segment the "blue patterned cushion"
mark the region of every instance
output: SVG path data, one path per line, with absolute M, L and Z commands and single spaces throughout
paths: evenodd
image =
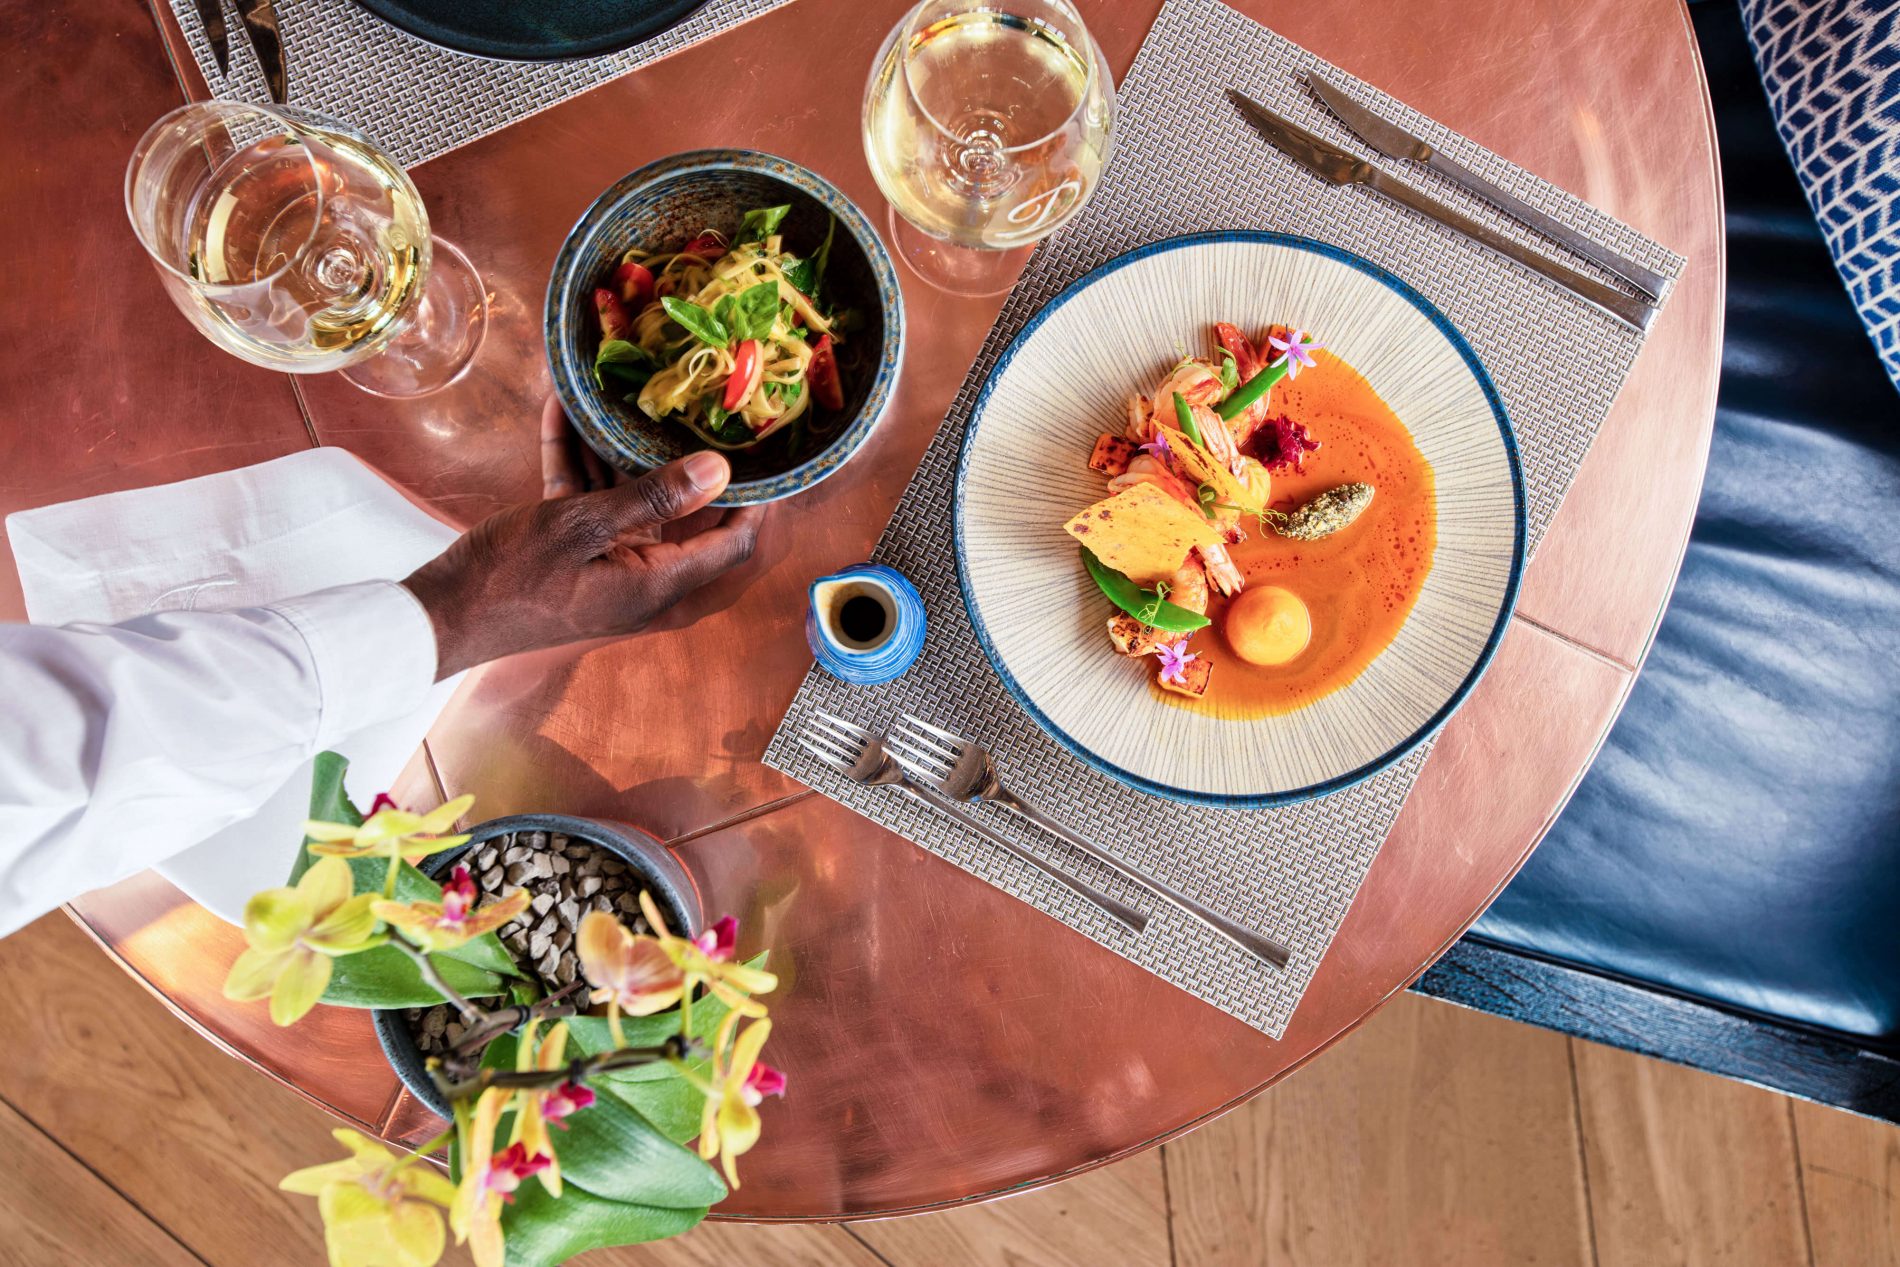
M 1900 387 L 1900 4 L 1892 0 L 1743 0 L 1742 6 L 1751 41 L 1778 128 L 1839 271 L 1894 383 Z

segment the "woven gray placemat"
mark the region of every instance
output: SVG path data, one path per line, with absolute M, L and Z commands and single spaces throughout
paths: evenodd
M 276 0 L 286 58 L 289 105 L 313 110 L 357 127 L 403 166 L 413 166 L 771 10 L 790 0 L 711 0 L 679 24 L 627 50 L 597 58 L 541 63 L 495 61 L 452 52 L 414 37 L 376 18 L 351 0 Z M 269 89 L 230 0 L 223 0 L 231 50 L 228 75 L 220 75 L 192 0 L 169 0 L 192 53 L 214 96 L 268 103 Z
M 1009 696 L 977 646 L 963 606 L 951 543 L 953 470 L 973 400 L 1007 343 L 1056 292 L 1089 269 L 1137 245 L 1192 231 L 1257 228 L 1302 234 L 1355 251 L 1398 274 L 1441 308 L 1468 338 L 1497 384 L 1515 426 L 1527 485 L 1531 541 L 1540 539 L 1642 344 L 1639 335 L 1512 264 L 1361 190 L 1329 188 L 1268 148 L 1221 95 L 1234 86 L 1358 152 L 1364 150 L 1300 85 L 1299 71 L 1326 64 L 1215 0 L 1169 0 L 1121 89 L 1120 132 L 1114 161 L 1089 206 L 1038 252 L 1010 298 L 873 557 L 914 579 L 931 622 L 924 656 L 902 680 L 877 688 L 849 687 L 814 669 L 766 753 L 766 761 L 1012 894 L 1258 1029 L 1279 1037 L 1418 774 L 1429 744 L 1356 787 L 1295 806 L 1253 813 L 1185 806 L 1134 792 L 1089 768 L 1047 737 Z M 799 725 L 820 707 L 879 728 L 907 710 L 988 744 L 1021 793 L 1135 863 L 1285 941 L 1295 952 L 1286 970 L 1267 969 L 1191 920 L 991 807 L 976 809 L 989 825 L 1068 863 L 1087 879 L 1155 915 L 1138 938 L 1024 864 L 902 797 L 854 786 L 821 767 L 790 740 Z M 1552 214 L 1674 277 L 1683 260 L 1583 203 L 1355 80 L 1355 94 L 1412 123 L 1435 144 Z M 1436 177 L 1403 171 L 1469 212 L 1513 230 L 1512 222 Z

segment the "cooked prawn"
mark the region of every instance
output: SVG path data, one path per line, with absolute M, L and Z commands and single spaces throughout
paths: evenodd
M 1125 473 L 1110 480 L 1107 486 L 1110 494 L 1119 493 L 1140 484 L 1150 484 L 1187 505 L 1199 507 L 1193 490 L 1153 457 L 1144 453 L 1132 458 Z
M 1204 564 L 1191 552 L 1181 566 L 1166 581 L 1168 588 L 1167 601 L 1201 615 L 1206 614 L 1209 598 L 1208 579 Z
M 1152 404 L 1147 397 L 1138 394 L 1130 396 L 1127 406 L 1127 425 L 1124 433 L 1126 438 L 1141 443 L 1145 443 L 1153 439 Z
M 1180 393 L 1189 405 L 1211 406 L 1221 400 L 1226 393 L 1217 369 L 1204 360 L 1189 358 L 1179 363 L 1156 388 L 1152 398 L 1157 402 L 1170 402 L 1173 394 Z
M 1212 409 L 1202 405 L 1190 405 L 1190 411 L 1207 453 L 1217 462 L 1238 474 L 1237 465 L 1243 460 L 1228 425 Z
M 1207 577 L 1224 595 L 1231 596 L 1239 592 L 1244 586 L 1244 578 L 1223 544 L 1195 546 L 1205 567 Z

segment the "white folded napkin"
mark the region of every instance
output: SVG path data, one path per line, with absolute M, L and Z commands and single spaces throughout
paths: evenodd
M 241 469 L 156 487 L 108 494 L 9 515 L 6 524 L 30 619 L 37 624 L 114 623 L 160 610 L 205 610 L 260 605 L 343 584 L 376 579 L 399 580 L 444 549 L 459 533 L 430 516 L 353 455 L 335 448 L 317 448 Z M 284 882 L 302 838 L 301 824 L 307 815 L 311 770 L 308 764 L 273 794 L 257 813 L 155 867 L 196 901 L 235 924 L 251 894 Z M 351 762 L 351 791 L 387 788 L 402 770 L 460 679 L 439 682 L 418 711 L 357 733 L 338 748 Z

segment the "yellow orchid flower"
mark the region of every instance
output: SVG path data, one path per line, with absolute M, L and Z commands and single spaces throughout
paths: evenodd
M 320 860 L 308 869 L 295 885 L 267 890 L 252 897 L 245 910 L 244 933 L 249 946 L 232 965 L 223 989 L 226 998 L 244 1003 L 269 996 L 271 1018 L 278 1026 L 289 1026 L 313 1008 L 328 985 L 332 974 L 332 957 L 366 949 L 376 943 L 376 919 L 371 907 L 374 894 L 353 895 L 353 876 L 346 862 L 334 858 Z
M 776 974 L 736 961 L 737 919 L 728 915 L 692 939 L 669 934 L 664 918 L 647 892 L 643 890 L 639 897 L 641 908 L 662 950 L 674 961 L 684 975 L 688 1005 L 693 986 L 703 983 L 709 992 L 735 1013 L 757 1018 L 766 1016 L 766 1008 L 749 996 L 773 992 L 778 982 Z
M 405 859 L 413 865 L 422 858 L 457 847 L 470 839 L 467 835 L 443 835 L 473 806 L 473 795 L 461 796 L 423 815 L 399 808 L 383 793 L 373 802 L 371 815 L 358 825 L 312 820 L 305 822 L 305 835 L 314 842 L 306 847 L 315 855 L 345 858 L 376 857 Z
M 634 935 L 610 914 L 594 910 L 583 917 L 575 943 L 585 977 L 594 988 L 590 996 L 592 1003 L 609 1003 L 614 1012 L 640 1017 L 661 1012 L 679 1003 L 686 988 L 686 979 L 674 957 L 653 937 Z
M 482 1093 L 465 1122 L 457 1105 L 463 1176 L 450 1207 L 450 1222 L 458 1244 L 468 1242 L 476 1267 L 504 1267 L 505 1240 L 500 1221 L 503 1204 L 513 1201 L 513 1194 L 523 1179 L 547 1169 L 553 1162 L 547 1155 L 532 1155 L 517 1141 L 498 1154 L 493 1149 L 499 1121 L 516 1094 L 503 1088 L 490 1088 Z
M 372 905 L 373 913 L 427 952 L 452 950 L 509 922 L 525 910 L 531 900 L 528 892 L 522 889 L 501 900 L 473 910 L 477 890 L 467 866 L 458 864 L 443 887 L 441 902 L 420 901 L 404 903 L 379 898 Z
M 549 1127 L 567 1128 L 564 1118 L 596 1102 L 593 1090 L 569 1080 L 552 1089 L 519 1091 L 510 1144 L 519 1144 L 527 1157 L 547 1156 L 549 1163 L 540 1175 L 541 1183 L 550 1195 L 558 1198 L 563 1190 L 559 1158 L 553 1147 Z M 549 1072 L 563 1068 L 568 1030 L 565 1022 L 557 1023 L 537 1047 L 534 1037 L 538 1021 L 530 1021 L 524 1030 L 517 1049 L 517 1070 Z
M 346 1160 L 305 1168 L 286 1176 L 279 1185 L 280 1190 L 317 1197 L 325 1231 L 330 1267 L 434 1267 L 446 1247 L 446 1237 L 439 1208 L 448 1206 L 455 1196 L 455 1186 L 431 1167 L 413 1157 L 398 1157 L 374 1140 L 353 1130 L 339 1128 L 331 1134 L 353 1154 Z
M 771 1028 L 770 1020 L 759 1020 L 748 1025 L 727 1048 L 725 1040 L 734 1030 L 740 1014 L 733 1012 L 722 1023 L 707 1077 L 688 1072 L 686 1076 L 706 1096 L 698 1144 L 699 1157 L 708 1161 L 718 1158 L 731 1188 L 739 1188 L 735 1159 L 755 1146 L 763 1130 L 758 1107 L 767 1095 L 783 1095 L 788 1080 L 783 1072 L 758 1060 Z

